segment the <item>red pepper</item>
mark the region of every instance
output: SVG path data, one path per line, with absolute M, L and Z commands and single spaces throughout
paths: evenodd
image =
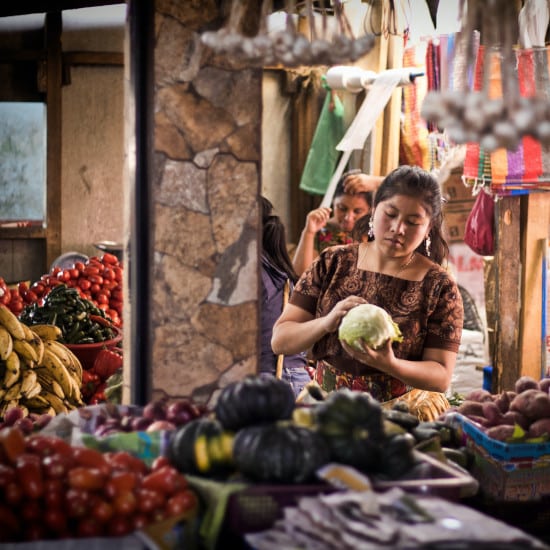
M 94 362 L 92 370 L 102 379 L 105 380 L 123 366 L 123 358 L 121 354 L 115 351 L 108 349 L 104 349 L 99 351 Z

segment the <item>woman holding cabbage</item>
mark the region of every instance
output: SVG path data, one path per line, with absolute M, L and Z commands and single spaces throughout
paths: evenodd
M 274 326 L 272 344 L 273 352 L 287 354 L 309 349 L 316 362 L 315 379 L 326 392 L 345 387 L 368 392 L 382 402 L 403 396 L 413 388 L 443 393 L 449 386 L 460 342 L 463 323 L 463 305 L 457 283 L 442 265 L 448 254 L 448 246 L 442 234 L 442 198 L 438 182 L 426 171 L 414 166 L 400 166 L 385 177 L 375 195 L 366 241 L 327 248 L 300 277 L 288 304 Z M 349 311 L 362 304 L 374 304 L 389 313 L 389 321 L 370 321 L 371 308 L 367 308 L 367 317 L 363 321 L 367 328 L 362 339 L 353 334 L 350 339 L 339 331 L 342 320 Z M 381 331 L 383 343 L 374 338 Z

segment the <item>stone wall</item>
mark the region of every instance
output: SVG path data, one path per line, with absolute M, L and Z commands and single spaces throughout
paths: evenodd
M 216 1 L 208 0 L 175 3 L 169 0 L 157 0 L 155 4 L 154 101 L 154 127 L 153 232 L 154 262 L 152 269 L 153 396 L 190 396 L 203 402 L 215 399 L 217 390 L 231 381 L 257 371 L 259 343 L 258 268 L 259 208 L 261 133 L 261 70 L 234 66 L 230 60 L 214 56 L 200 45 L 200 32 L 218 27 L 221 20 Z

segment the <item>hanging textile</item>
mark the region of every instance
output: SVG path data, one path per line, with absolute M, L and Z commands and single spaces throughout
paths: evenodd
M 520 194 L 535 190 L 550 190 L 550 147 L 542 146 L 539 141 L 530 136 L 523 136 L 516 151 L 500 148 L 491 153 L 484 152 L 477 143 L 468 143 L 464 168 L 464 183 L 475 185 L 479 183 L 490 182 L 491 191 L 497 195 Z M 550 81 L 548 69 L 550 51 L 546 48 L 516 50 L 517 69 L 520 94 L 524 97 L 531 97 L 537 94 L 550 95 Z M 502 78 L 499 52 L 494 52 L 489 57 L 488 95 L 492 99 L 502 98 Z M 483 85 L 484 59 L 484 49 L 480 45 L 476 61 L 473 91 L 480 91 Z
M 416 165 L 425 169 L 430 169 L 430 152 L 428 146 L 428 130 L 425 123 L 421 118 L 420 113 L 420 104 L 419 97 L 422 94 L 418 88 L 421 85 L 416 83 L 413 85 L 403 87 L 402 96 L 402 106 L 403 116 L 401 125 L 399 159 L 400 164 L 405 164 Z M 403 63 L 403 67 L 416 67 L 416 51 L 415 47 L 408 47 L 404 52 Z

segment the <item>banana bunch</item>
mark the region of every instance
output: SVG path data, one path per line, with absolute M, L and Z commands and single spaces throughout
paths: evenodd
M 84 404 L 81 393 L 82 377 L 82 365 L 72 351 L 57 340 L 61 335 L 61 329 L 54 325 L 34 325 L 30 327 L 20 321 L 10 309 L 0 305 L 0 418 L 10 407 L 20 407 L 26 414 L 31 413 L 54 415 L 67 412 Z

